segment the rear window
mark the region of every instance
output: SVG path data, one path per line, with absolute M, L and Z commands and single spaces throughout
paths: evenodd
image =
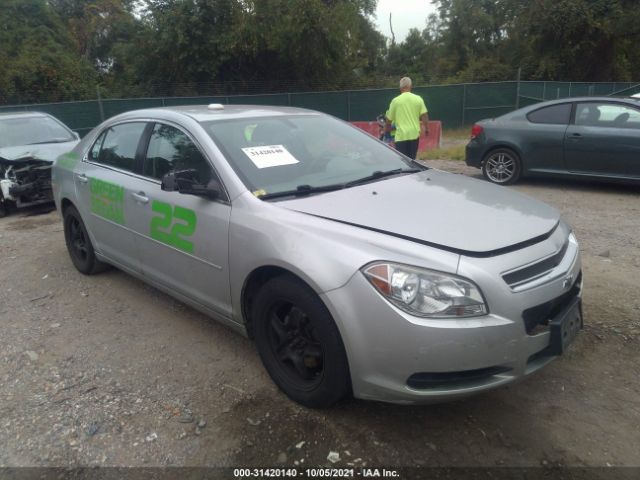
M 549 124 L 568 125 L 570 118 L 572 105 L 570 102 L 565 104 L 553 105 L 535 110 L 527 115 L 528 120 L 533 123 L 544 124 Z

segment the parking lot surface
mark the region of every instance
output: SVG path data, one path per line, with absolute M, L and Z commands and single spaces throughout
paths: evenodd
M 640 465 L 640 191 L 638 186 L 547 180 L 524 180 L 513 188 L 557 207 L 574 227 L 583 254 L 585 327 L 567 354 L 521 383 L 450 404 L 409 407 L 350 400 L 328 410 L 308 410 L 293 403 L 278 390 L 267 375 L 251 342 L 168 296 L 115 269 L 96 276 L 84 277 L 73 268 L 65 247 L 62 224 L 56 212 L 37 215 L 13 214 L 0 222 L 0 466 L 116 465 L 121 466 L 309 466 L 326 465 L 331 451 L 340 458 L 333 466 L 576 466 Z M 428 165 L 461 174 L 479 177 L 479 172 L 459 162 L 433 161 Z M 415 204 L 417 220 L 428 221 L 429 210 L 438 206 Z

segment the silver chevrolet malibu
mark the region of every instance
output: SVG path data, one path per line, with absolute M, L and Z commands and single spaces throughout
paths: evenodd
M 494 185 L 424 167 L 350 125 L 325 114 L 303 109 L 213 105 L 140 110 L 115 116 L 97 127 L 71 152 L 57 159 L 53 172 L 54 199 L 63 218 L 66 243 L 73 265 L 84 274 L 96 274 L 111 265 L 135 276 L 252 338 L 271 378 L 291 399 L 310 407 L 326 407 L 351 394 L 358 398 L 410 404 L 447 401 L 504 385 L 527 376 L 564 352 L 582 326 L 581 301 L 582 277 L 578 245 L 571 229 L 555 209 L 524 195 Z

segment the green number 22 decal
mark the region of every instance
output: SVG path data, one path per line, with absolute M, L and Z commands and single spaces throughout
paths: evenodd
M 195 212 L 192 210 L 157 201 L 153 201 L 152 206 L 152 210 L 158 214 L 151 219 L 150 230 L 151 238 L 163 243 L 174 247 L 188 253 L 193 253 L 193 243 L 186 238 L 193 236 L 196 229 L 197 219 Z

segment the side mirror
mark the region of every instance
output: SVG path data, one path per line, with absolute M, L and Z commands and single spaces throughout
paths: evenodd
M 74 136 L 76 139 L 77 140 L 81 140 L 81 137 L 79 133 L 75 131 L 72 132 Z
M 169 173 L 163 176 L 161 184 L 161 189 L 165 191 L 176 191 L 182 194 L 187 194 L 199 196 L 211 199 L 216 199 L 220 197 L 223 191 L 220 182 L 216 180 L 210 180 L 207 185 L 197 183 L 197 172 L 194 170 L 183 170 Z

